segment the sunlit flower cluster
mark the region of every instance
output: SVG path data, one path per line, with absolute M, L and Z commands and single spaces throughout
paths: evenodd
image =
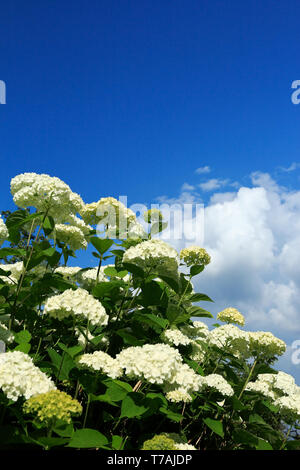
M 47 427 L 54 424 L 58 420 L 63 423 L 70 424 L 72 415 L 80 415 L 82 412 L 82 408 L 81 404 L 66 393 L 58 390 L 51 390 L 51 391 L 34 396 L 33 396 L 26 401 L 23 406 L 23 410 L 25 414 L 31 414 L 35 415 L 38 422 Z
M 116 357 L 121 367 L 125 369 L 125 374 L 129 377 L 145 380 L 151 383 L 163 384 L 165 382 L 170 382 L 173 378 L 182 362 L 181 354 L 177 350 L 166 344 L 146 344 L 143 346 L 137 346 L 129 347 L 121 351 Z
M 170 328 L 164 331 L 162 335 L 162 340 L 170 344 L 174 344 L 175 346 L 182 345 L 187 345 L 191 343 L 191 339 L 187 336 L 182 333 L 179 329 L 174 327 L 175 328 Z
M 0 246 L 2 245 L 3 241 L 7 239 L 9 235 L 8 230 L 0 214 Z
M 279 356 L 283 354 L 286 350 L 286 346 L 285 342 L 278 338 L 274 336 L 271 332 L 258 331 L 256 332 L 249 332 L 250 345 L 251 351 L 253 355 L 268 357 Z
M 127 231 L 128 225 L 136 222 L 136 218 L 135 214 L 131 209 L 127 208 L 124 204 L 113 197 L 102 197 L 98 202 L 94 202 L 89 204 L 85 204 L 81 210 L 80 214 L 85 222 L 88 224 L 96 225 L 100 223 L 110 227 L 118 227 L 122 231 Z
M 75 214 L 81 211 L 84 204 L 80 196 L 72 191 L 68 185 L 56 177 L 52 177 L 46 174 L 25 173 L 18 175 L 11 180 L 11 191 L 15 204 L 20 208 L 34 207 L 39 211 L 46 211 L 50 215 L 58 222 L 65 222 L 71 214 Z
M 83 271 L 79 273 L 78 278 L 78 279 L 80 283 L 83 287 L 90 287 L 91 285 L 95 285 L 95 283 L 97 279 L 97 273 L 98 275 L 98 282 L 104 282 L 108 281 L 108 280 L 104 273 L 104 267 L 100 267 L 99 273 L 97 267 L 89 269 Z
M 232 396 L 234 393 L 234 391 L 230 384 L 220 375 L 218 374 L 209 374 L 208 376 L 202 377 L 201 376 L 202 382 L 201 380 L 202 388 L 206 388 L 207 387 L 213 389 L 218 392 L 224 396 Z
M 177 269 L 178 265 L 178 255 L 176 250 L 172 247 L 163 241 L 158 239 L 152 239 L 143 242 L 135 246 L 130 247 L 123 256 L 123 262 L 135 264 L 145 268 L 163 268 L 167 271 Z
M 250 340 L 247 332 L 241 330 L 234 325 L 229 324 L 222 326 L 218 327 L 210 331 L 207 337 L 208 343 L 226 351 L 237 357 L 243 357 L 245 358 L 249 356 L 249 346 Z
M 280 371 L 276 374 L 268 373 L 263 374 L 259 374 L 254 382 L 249 382 L 246 387 L 246 390 L 260 393 L 265 396 L 273 400 L 275 400 L 283 396 L 300 396 L 300 387 L 296 385 L 295 380 L 292 376 L 284 372 Z
M 185 248 L 180 251 L 180 259 L 181 259 L 185 262 L 187 266 L 196 265 L 206 265 L 210 263 L 211 259 L 210 255 L 209 255 L 205 249 L 197 246 L 191 246 L 186 248 Z
M 54 272 L 60 274 L 65 278 L 69 280 L 75 278 L 75 277 L 81 269 L 80 267 L 76 267 L 58 266 L 60 267 L 56 268 Z
M 100 371 L 107 375 L 113 379 L 123 376 L 123 370 L 118 360 L 113 358 L 105 352 L 101 351 L 95 351 L 94 353 L 88 354 L 84 354 L 79 358 L 78 363 L 81 366 L 89 368 L 96 371 Z
M 10 264 L 0 264 L 0 269 L 1 269 L 7 272 L 10 272 L 9 276 L 0 276 L 0 279 L 4 281 L 5 283 L 10 284 L 17 284 L 22 274 L 24 266 L 22 261 Z
M 76 318 L 85 318 L 89 321 L 91 325 L 106 325 L 108 322 L 108 316 L 102 304 L 85 290 L 86 289 L 78 288 L 76 290 L 68 289 L 61 294 L 52 296 L 47 299 L 44 309 L 44 314 L 60 320 L 67 317 L 72 316 Z
M 56 240 L 57 238 L 61 242 L 65 243 L 65 244 L 69 245 L 70 249 L 75 251 L 79 249 L 86 249 L 88 245 L 84 234 L 80 228 L 72 225 L 66 224 L 56 224 L 54 231 Z
M 0 322 L 0 341 L 2 341 L 7 344 L 12 343 L 14 340 L 14 335 L 7 327 L 4 323 Z
M 245 322 L 244 316 L 236 309 L 231 307 L 225 309 L 217 314 L 217 320 L 228 323 L 237 324 L 241 326 L 244 326 Z
M 20 351 L 13 351 L 0 354 L 0 387 L 6 396 L 13 401 L 17 401 L 19 397 L 23 396 L 26 400 L 35 395 L 48 392 L 52 390 L 56 389 L 55 385 L 49 377 L 33 364 L 32 358 L 28 355 Z

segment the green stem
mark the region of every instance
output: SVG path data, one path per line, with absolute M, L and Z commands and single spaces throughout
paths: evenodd
M 88 414 L 90 403 L 90 394 L 88 394 L 88 400 L 85 412 L 84 420 L 83 424 L 83 428 L 85 428 Z
M 241 391 L 238 397 L 239 401 L 248 383 L 249 382 L 252 375 L 257 362 L 257 360 L 256 358 L 252 366 L 247 378 Z
M 281 446 L 279 450 L 282 450 L 284 448 L 285 444 L 286 443 L 292 429 L 293 425 L 291 425 L 288 431 L 284 440 L 283 441 Z
M 32 256 L 34 249 L 34 243 L 38 240 L 42 226 L 47 216 L 48 210 L 47 210 L 44 215 L 42 221 L 40 225 L 34 241 L 31 247 L 31 248 L 27 261 L 26 266 L 24 266 L 23 270 L 17 289 L 16 295 L 13 306 L 13 310 L 9 323 L 9 330 L 11 331 L 13 327 L 14 320 L 15 314 L 15 309 L 18 297 L 25 277 L 26 272 Z M 33 223 L 32 223 L 27 243 L 26 249 L 30 248 L 29 247 L 29 244 L 31 237 L 33 225 Z

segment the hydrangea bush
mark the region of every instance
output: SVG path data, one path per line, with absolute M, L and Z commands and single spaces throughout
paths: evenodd
M 272 450 L 297 448 L 300 442 L 291 436 L 300 418 L 300 388 L 291 376 L 273 368 L 277 358 L 285 352 L 286 344 L 269 332 L 243 330 L 245 318 L 236 308 L 227 307 L 217 315 L 218 322 L 210 329 L 204 319 L 214 317 L 202 305 L 213 300 L 205 294 L 194 291 L 193 278 L 209 267 L 210 256 L 203 247 L 190 246 L 179 252 L 159 238 L 151 238 L 166 227 L 161 213 L 148 211 L 143 215 L 150 228 L 147 234 L 133 213 L 114 198 L 100 198 L 98 202 L 87 203 L 66 184 L 57 178 L 26 172 L 11 179 L 11 191 L 17 210 L 0 217 L 0 339 L 0 448 L 54 449 L 59 447 L 67 449 L 128 450 L 239 450 L 243 449 Z M 93 246 L 94 266 L 68 266 L 69 258 L 76 258 L 76 250 L 89 246 Z M 95 225 L 103 223 L 104 234 L 99 238 Z

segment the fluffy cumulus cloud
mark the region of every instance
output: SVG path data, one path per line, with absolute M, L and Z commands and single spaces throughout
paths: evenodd
M 300 336 L 300 190 L 291 190 L 281 186 L 267 173 L 253 172 L 250 177 L 248 185 L 229 192 L 218 192 L 212 195 L 204 207 L 204 229 L 192 242 L 201 244 L 211 255 L 212 260 L 203 273 L 195 278 L 195 290 L 205 292 L 216 301 L 211 310 L 214 314 L 228 306 L 238 308 L 246 317 L 246 329 L 271 331 L 290 344 Z M 179 249 L 192 243 L 184 239 L 172 241 L 175 247 Z M 190 200 L 197 203 L 197 197 L 191 195 Z M 186 222 L 192 227 L 192 218 Z M 185 193 L 184 200 L 189 200 Z

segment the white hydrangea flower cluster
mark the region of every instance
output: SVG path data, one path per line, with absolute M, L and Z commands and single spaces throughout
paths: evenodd
M 57 177 L 52 177 L 46 174 L 26 173 L 18 175 L 11 180 L 11 192 L 13 196 L 14 203 L 20 208 L 34 207 L 39 211 L 48 211 L 48 215 L 50 215 L 58 222 L 63 222 L 67 220 L 70 215 L 70 213 L 74 215 L 82 210 L 84 203 L 79 195 L 71 191 L 69 186 Z
M 194 446 L 189 444 L 183 443 L 176 443 L 173 445 L 177 448 L 175 449 L 182 450 L 197 450 Z
M 245 389 L 246 391 L 255 392 L 259 393 L 268 398 L 272 400 L 273 400 L 277 397 L 273 389 L 272 391 L 272 385 L 273 381 L 269 379 L 271 374 L 259 374 L 255 382 L 249 382 L 246 387 Z
M 177 350 L 166 344 L 158 344 L 146 344 L 142 346 L 135 346 L 129 347 L 121 351 L 116 357 L 121 367 L 125 369 L 125 373 L 128 377 L 145 380 L 151 383 L 163 384 L 172 380 L 182 362 L 181 354 Z
M 250 342 L 248 333 L 239 329 L 239 328 L 234 325 L 228 324 L 216 328 L 210 331 L 207 337 L 208 344 L 213 345 L 230 353 L 236 357 L 240 358 L 242 357 L 244 358 L 249 357 L 250 352 L 249 349 Z
M 205 387 L 211 388 L 217 391 L 223 395 L 224 396 L 232 396 L 234 393 L 234 391 L 230 384 L 220 375 L 218 374 L 209 374 L 208 376 L 202 377 L 201 376 L 202 382 L 202 388 L 207 388 Z
M 18 262 L 10 264 L 0 264 L 0 269 L 11 273 L 8 277 L 4 276 L 0 276 L 0 279 L 4 281 L 7 284 L 17 284 L 22 274 L 24 266 L 23 262 L 21 261 L 22 262 Z
M 98 202 L 94 202 L 89 204 L 85 204 L 80 213 L 84 221 L 88 224 L 96 225 L 99 224 L 104 225 L 109 231 L 109 236 L 112 238 L 127 238 L 128 229 L 131 224 L 135 225 L 137 222 L 135 213 L 118 200 L 112 197 L 103 197 Z
M 86 240 L 85 236 L 81 229 L 75 226 L 66 224 L 55 224 L 54 234 L 55 238 L 69 246 L 71 250 L 75 251 L 79 249 L 86 249 L 88 244 Z
M 12 343 L 14 340 L 14 334 L 10 331 L 9 330 L 6 325 L 1 322 L 0 323 L 0 341 L 2 341 L 7 344 Z
M 86 270 L 79 273 L 78 277 L 80 284 L 84 287 L 90 287 L 90 286 L 95 284 L 97 277 L 98 268 L 97 267 Z M 104 273 L 104 268 L 108 266 L 106 266 L 100 268 L 98 276 L 98 282 L 107 282 L 108 280 Z
M 95 337 L 90 331 L 84 332 L 84 335 L 79 329 L 75 328 L 75 333 L 78 338 L 78 344 L 79 344 L 84 348 L 85 348 L 89 345 L 88 341 L 90 341 L 94 339 Z M 100 347 L 100 348 L 108 345 L 109 341 L 107 337 L 108 336 L 103 336 L 100 342 L 97 343 L 97 346 Z
M 78 267 L 70 267 L 64 266 L 60 266 L 54 270 L 54 273 L 56 273 L 60 274 L 65 278 L 69 280 L 70 280 L 76 277 L 76 276 L 82 268 Z
M 163 268 L 170 271 L 178 269 L 178 254 L 176 250 L 168 244 L 161 240 L 157 239 L 152 239 L 140 243 L 127 249 L 123 256 L 123 263 L 129 263 L 138 265 L 144 268 L 146 267 L 157 268 Z
M 115 379 L 123 375 L 123 370 L 120 365 L 118 360 L 113 358 L 108 354 L 102 351 L 96 351 L 90 354 L 84 354 L 79 358 L 78 362 L 81 366 L 90 368 L 96 371 L 100 371 L 109 376 L 110 378 Z
M 5 223 L 4 222 L 0 214 L 0 246 L 1 246 L 3 242 L 7 239 L 9 235 L 8 230 Z
M 175 346 L 182 345 L 191 345 L 192 347 L 191 353 L 189 355 L 190 358 L 199 362 L 203 361 L 205 357 L 206 351 L 203 346 L 203 342 L 206 338 L 209 332 L 207 325 L 200 321 L 196 321 L 191 325 L 185 325 L 178 329 L 174 327 L 169 329 L 165 330 L 161 337 L 163 341 L 169 344 L 174 344 Z
M 68 289 L 61 294 L 53 296 L 47 299 L 44 309 L 44 313 L 60 320 L 66 317 L 71 316 L 82 318 L 86 318 L 92 325 L 107 325 L 108 321 L 108 316 L 106 313 L 105 309 L 100 302 L 91 295 L 85 289 L 77 288 L 76 290 Z
M 274 405 L 279 407 L 280 413 L 283 418 L 288 422 L 294 423 L 296 421 L 300 420 L 300 395 L 299 393 L 297 394 L 290 395 L 286 396 L 283 396 L 278 398 L 274 401 Z
M 32 396 L 51 391 L 56 389 L 55 385 L 49 377 L 33 364 L 32 358 L 28 355 L 20 351 L 13 351 L 0 354 L 0 386 L 7 398 L 16 401 L 22 396 L 28 399 Z
M 116 357 L 116 359 L 122 368 L 125 369 L 125 373 L 128 377 L 143 380 L 161 385 L 166 396 L 170 401 L 183 401 L 188 402 L 192 400 L 191 394 L 201 388 L 202 377 L 195 373 L 188 365 L 183 363 L 183 359 L 178 351 L 167 344 L 149 344 L 139 347 L 130 347 L 120 352 Z
M 241 326 L 244 326 L 245 322 L 244 316 L 236 309 L 231 307 L 225 309 L 217 314 L 217 320 L 228 323 L 237 324 Z
M 193 398 L 191 394 L 187 392 L 187 390 L 183 387 L 178 387 L 166 393 L 166 397 L 168 401 L 173 402 L 182 402 L 187 403 L 191 402 Z
M 278 356 L 282 355 L 286 350 L 286 346 L 285 342 L 278 338 L 274 336 L 271 332 L 258 331 L 256 332 L 249 332 L 248 334 L 250 342 L 250 346 L 251 350 L 254 355 L 261 355 L 265 357 L 269 357 Z
M 263 374 L 259 374 L 254 382 L 249 382 L 244 390 L 251 391 L 260 393 L 266 397 L 272 400 L 276 400 L 284 396 L 288 396 L 295 397 L 299 395 L 300 399 L 300 387 L 296 385 L 294 377 L 284 372 L 280 371 L 276 374 L 267 373 Z
M 191 339 L 187 336 L 182 333 L 178 328 L 173 327 L 164 331 L 161 336 L 162 340 L 170 344 L 174 344 L 175 346 L 182 345 L 187 345 L 191 343 Z

